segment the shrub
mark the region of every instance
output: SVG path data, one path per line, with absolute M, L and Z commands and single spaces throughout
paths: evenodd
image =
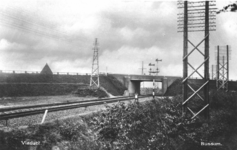
M 231 149 L 235 149 L 237 145 L 233 141 L 230 145 L 231 138 L 237 139 L 236 135 L 237 131 L 236 104 L 237 95 L 235 94 L 229 95 L 225 93 L 218 93 L 220 94 L 213 97 L 211 101 L 211 118 L 209 125 L 199 116 L 192 120 L 186 116 L 182 116 L 181 105 L 182 97 L 177 96 L 172 99 L 165 98 L 165 99 L 154 100 L 144 103 L 131 102 L 127 105 L 121 102 L 115 105 L 106 107 L 106 109 L 99 114 L 93 116 L 89 119 L 85 120 L 97 135 L 98 141 L 103 142 L 104 148 L 111 149 L 119 149 L 123 150 L 138 149 L 147 149 L 154 150 L 158 149 L 173 150 L 186 150 L 215 149 L 222 150 L 227 149 L 228 145 Z M 205 147 L 201 145 L 201 142 L 214 142 L 223 144 L 222 146 L 216 147 Z M 229 100 L 229 103 L 224 101 Z
M 167 98 L 159 101 L 155 100 L 143 104 L 135 102 L 130 102 L 127 106 L 123 103 L 119 103 L 116 105 L 106 107 L 108 108 L 99 115 L 91 119 L 90 125 L 98 135 L 98 140 L 104 143 L 105 147 L 114 149 L 116 148 L 125 150 L 134 149 L 165 149 L 167 150 L 176 148 L 178 144 L 185 142 L 191 145 L 194 143 L 198 143 L 195 136 L 195 128 L 201 125 L 196 123 L 194 119 L 193 121 L 181 116 L 180 101 L 178 100 L 172 100 Z
M 0 131 L 0 142 L 1 150 L 23 150 L 28 149 L 27 146 L 22 144 L 21 141 L 24 141 L 28 139 L 31 141 L 39 141 L 40 143 L 38 147 L 36 148 L 39 150 L 51 150 L 53 146 L 57 146 L 61 149 L 82 150 L 89 150 L 100 149 L 101 145 L 94 140 L 94 134 L 88 130 L 86 125 L 79 121 L 72 118 L 71 119 L 67 119 L 65 120 L 48 123 L 41 125 L 34 125 L 24 129 L 15 129 L 11 131 L 8 132 Z
M 79 96 L 92 96 L 101 98 L 106 97 L 107 97 L 107 95 L 104 91 L 99 88 L 79 88 L 73 93 Z

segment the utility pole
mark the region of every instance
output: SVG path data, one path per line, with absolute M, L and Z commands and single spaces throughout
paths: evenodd
M 219 80 L 220 78 L 219 71 L 220 67 L 219 69 L 220 59 L 219 60 L 220 56 L 219 54 L 220 54 L 219 50 L 219 46 L 217 46 L 217 59 L 216 72 L 216 86 L 218 90 L 219 86 Z
M 210 40 L 209 31 L 209 1 L 205 1 L 205 32 L 204 37 L 206 37 L 204 43 L 205 47 L 204 52 L 204 80 L 206 84 L 204 87 L 204 97 L 205 105 L 202 110 L 204 111 L 205 118 L 209 121 L 210 117 L 209 112 L 209 83 L 210 79 L 209 74 L 209 38 Z M 200 113 L 202 112 L 201 110 Z
M 216 56 L 217 62 L 217 67 L 216 74 L 217 72 L 216 84 L 217 90 L 224 89 L 222 90 L 228 91 L 229 72 L 229 68 L 230 52 L 230 47 L 229 45 L 223 46 L 219 46 L 218 44 L 217 48 L 217 52 Z
M 227 54 L 226 52 L 227 58 L 227 68 L 226 66 L 227 74 L 227 84 L 226 82 L 227 86 L 226 87 L 228 88 L 226 89 L 228 92 L 229 88 L 228 89 L 229 85 L 228 87 L 229 75 L 229 65 L 230 55 L 229 50 L 230 52 L 229 47 L 227 44 L 226 48 L 228 48 L 226 50 Z
M 214 65 L 213 64 L 211 69 L 213 70 L 211 70 L 212 74 L 212 79 L 213 81 L 216 77 L 216 66 Z
M 213 71 L 214 71 L 213 68 L 213 64 L 212 66 L 212 81 L 214 78 L 214 76 Z
M 142 62 L 142 68 L 138 68 L 141 69 L 141 74 L 144 75 L 144 70 L 147 68 L 144 68 L 143 61 Z
M 92 71 L 90 80 L 90 84 L 91 88 L 93 86 L 98 87 L 100 86 L 99 77 L 99 57 L 98 53 L 99 55 L 99 50 L 97 38 L 96 37 L 93 49 L 93 54 L 92 67 Z

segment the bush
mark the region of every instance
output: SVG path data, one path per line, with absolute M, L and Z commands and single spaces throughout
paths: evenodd
M 79 96 L 83 96 L 81 97 L 86 96 L 92 96 L 101 98 L 106 97 L 107 97 L 107 94 L 104 92 L 106 91 L 104 91 L 99 88 L 79 88 L 73 93 Z
M 135 149 L 165 149 L 167 150 L 172 149 L 176 149 L 178 145 L 181 145 L 181 143 L 185 143 L 191 145 L 199 143 L 196 139 L 195 132 L 195 128 L 202 126 L 194 121 L 196 120 L 190 120 L 184 117 L 182 117 L 180 103 L 179 99 L 172 100 L 167 98 L 168 99 L 160 100 L 159 101 L 155 100 L 142 104 L 135 102 L 130 102 L 127 106 L 123 103 L 119 103 L 111 107 L 107 105 L 107 109 L 100 114 L 88 120 L 91 120 L 90 125 L 93 129 L 98 135 L 98 140 L 105 144 L 105 148 L 126 150 Z
M 23 150 L 28 149 L 28 146 L 22 144 L 21 141 L 29 140 L 32 141 L 38 141 L 41 143 L 37 146 L 37 150 L 51 150 L 53 146 L 56 146 L 62 149 L 79 150 L 77 149 L 84 150 L 89 150 L 100 149 L 101 145 L 94 140 L 94 136 L 96 136 L 89 130 L 88 130 L 86 125 L 79 121 L 72 118 L 68 119 L 51 123 L 47 123 L 42 125 L 34 125 L 24 129 L 16 129 L 8 132 L 0 131 L 0 142 L 1 150 Z
M 210 129 L 208 132 L 209 138 L 220 140 L 217 138 L 225 138 L 221 140 L 225 143 L 230 143 L 228 142 L 233 140 L 233 135 L 236 139 L 237 127 L 237 116 L 236 118 L 237 110 L 237 93 L 233 93 L 229 92 L 227 93 L 223 91 L 218 91 L 212 98 L 210 104 L 211 108 L 209 109 L 211 110 L 210 114 L 211 120 Z M 234 141 L 231 145 L 235 146 L 236 147 L 231 149 L 237 149 L 237 145 Z
M 182 97 L 178 96 L 171 100 L 167 98 L 166 99 L 152 100 L 151 102 L 147 102 L 143 104 L 135 102 L 131 102 L 127 105 L 121 102 L 112 106 L 107 106 L 105 110 L 99 114 L 95 115 L 89 119 L 85 120 L 97 135 L 97 140 L 103 143 L 105 149 L 119 149 L 123 150 L 138 149 L 147 149 L 154 150 L 158 149 L 171 150 L 187 150 L 214 149 L 223 150 L 232 147 L 229 149 L 236 149 L 236 145 L 235 142 L 230 142 L 232 138 L 237 139 L 236 132 L 237 134 L 237 117 L 235 116 L 236 112 L 236 101 L 237 95 L 235 94 L 229 95 L 225 93 L 214 96 L 211 102 L 211 118 L 209 125 L 204 121 L 202 117 L 198 117 L 192 120 L 186 116 L 182 116 L 181 105 Z M 203 146 L 202 147 L 201 142 L 209 142 L 220 143 L 222 146 L 213 147 Z M 224 102 L 228 100 L 230 102 Z M 223 106 L 222 103 L 226 103 Z

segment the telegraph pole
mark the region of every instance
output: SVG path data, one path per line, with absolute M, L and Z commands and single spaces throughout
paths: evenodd
M 218 44 L 217 48 L 217 52 L 216 56 L 217 62 L 217 67 L 216 74 L 217 72 L 216 84 L 217 90 L 224 89 L 222 90 L 228 91 L 229 72 L 229 68 L 230 54 L 230 47 L 229 45 L 223 46 L 219 46 Z
M 211 67 L 212 71 L 211 69 L 212 75 L 212 80 L 216 79 L 216 65 L 212 65 L 212 69 Z
M 219 46 L 217 46 L 217 63 L 216 68 L 217 66 L 216 71 L 216 77 L 217 75 L 216 80 L 216 85 L 218 90 L 219 86 L 219 82 L 220 76 L 219 75 L 219 71 L 220 67 L 219 69 L 220 60 L 219 62 L 220 55 L 218 54 L 220 54 L 219 50 Z
M 215 2 L 203 1 L 178 1 L 178 8 L 183 8 L 183 13 L 178 13 L 178 32 L 183 32 L 183 82 L 182 80 L 183 86 L 183 101 L 182 105 L 183 111 L 183 115 L 192 115 L 191 119 L 195 118 L 204 111 L 204 116 L 206 120 L 209 120 L 209 62 L 209 31 L 215 31 L 215 26 L 216 28 L 215 22 L 216 8 L 212 8 L 211 6 L 216 6 Z M 195 50 L 199 52 L 203 57 L 204 61 L 196 68 L 192 65 L 188 58 Z M 204 32 L 204 38 L 195 46 L 188 37 L 189 32 Z M 203 84 L 195 90 L 189 83 L 189 80 L 194 73 L 196 73 L 202 78 Z M 189 102 L 196 97 L 205 102 L 201 109 L 195 112 L 192 107 L 188 106 Z M 204 41 L 204 51 L 201 51 L 199 47 Z M 193 47 L 191 51 L 188 51 L 188 43 Z M 202 73 L 198 70 L 203 66 L 204 68 L 204 73 Z M 190 73 L 188 73 L 188 66 L 192 69 Z M 199 95 L 200 91 L 203 91 L 204 96 Z M 188 91 L 189 88 L 192 92 L 191 95 Z M 211 22 L 208 21 L 211 20 Z
M 205 46 L 205 51 L 204 55 L 205 60 L 204 69 L 204 80 L 206 84 L 204 87 L 204 95 L 205 105 L 204 110 L 203 108 L 205 114 L 205 118 L 208 120 L 210 119 L 209 110 L 209 80 L 210 80 L 209 75 L 209 1 L 205 1 L 205 34 L 204 36 L 206 37 L 204 42 Z
M 212 64 L 211 69 L 212 80 L 214 80 L 214 64 L 213 66 Z
M 229 52 L 229 47 L 227 44 L 226 48 L 227 52 L 226 50 L 227 54 L 226 52 L 227 58 L 227 68 L 226 66 L 227 72 L 227 84 L 226 82 L 227 86 L 226 85 L 227 89 L 226 89 L 228 92 L 229 88 L 228 89 L 229 85 L 228 87 L 229 75 L 229 59 L 230 61 Z
M 186 1 L 184 1 L 184 18 L 183 35 L 183 79 L 186 79 L 188 76 L 188 57 L 186 57 L 188 53 L 188 2 Z M 183 83 L 183 98 L 185 101 L 188 97 L 188 80 L 184 80 Z M 185 103 L 181 104 L 183 105 L 183 114 L 184 116 L 187 112 L 187 104 Z
M 144 75 L 144 70 L 147 68 L 144 68 L 143 61 L 142 62 L 142 68 L 138 68 L 141 69 L 141 74 Z

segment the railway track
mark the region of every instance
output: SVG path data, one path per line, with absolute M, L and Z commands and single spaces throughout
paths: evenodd
M 66 102 L 57 103 L 47 104 L 29 105 L 25 106 L 9 107 L 5 107 L 0 109 L 0 120 L 6 120 L 6 122 L 10 119 L 23 117 L 40 114 L 44 113 L 47 109 L 47 112 L 52 112 L 65 110 L 78 108 L 85 107 L 94 106 L 104 104 L 112 103 L 120 101 L 125 101 L 132 100 L 135 98 L 133 97 L 116 97 L 114 98 L 95 99 L 89 100 L 78 101 Z M 139 96 L 139 98 L 142 98 L 147 97 L 149 96 Z

